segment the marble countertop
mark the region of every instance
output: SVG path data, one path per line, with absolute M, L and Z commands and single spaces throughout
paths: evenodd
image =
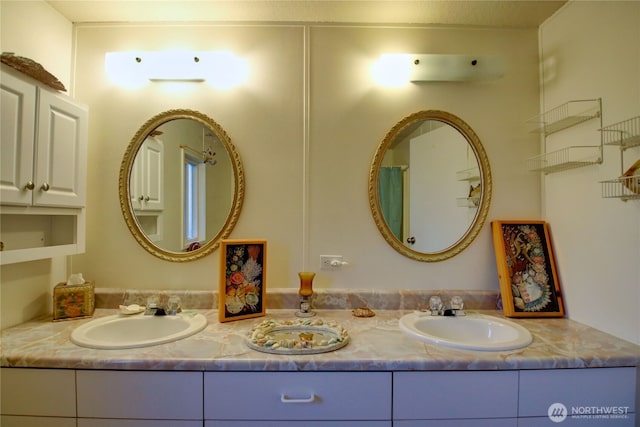
M 93 319 L 80 319 L 53 323 L 50 318 L 31 321 L 2 331 L 1 347 L 3 367 L 21 367 L 87 369 L 224 371 L 395 371 L 418 370 L 498 370 L 637 366 L 640 361 L 640 347 L 569 319 L 510 319 L 528 329 L 533 334 L 533 341 L 528 347 L 518 350 L 495 352 L 459 350 L 422 342 L 410 337 L 399 329 L 398 318 L 411 311 L 404 309 L 375 309 L 376 316 L 368 318 L 355 318 L 349 309 L 317 309 L 319 318 L 337 321 L 345 327 L 350 336 L 350 344 L 334 352 L 309 355 L 273 355 L 252 350 L 246 344 L 245 334 L 257 323 L 263 321 L 265 317 L 222 323 L 217 321 L 217 309 L 200 309 L 209 322 L 205 330 L 193 336 L 171 343 L 143 348 L 116 350 L 97 350 L 80 347 L 70 342 L 70 334 L 73 329 Z M 268 309 L 266 318 L 281 319 L 294 318 L 294 309 Z M 113 308 L 98 308 L 93 318 L 117 313 Z M 503 317 L 500 311 L 482 309 L 482 313 Z

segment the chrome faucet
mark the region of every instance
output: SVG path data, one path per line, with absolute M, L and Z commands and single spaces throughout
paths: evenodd
M 429 310 L 431 311 L 431 315 L 434 316 L 443 315 L 442 311 L 444 306 L 441 297 L 436 295 L 437 296 L 431 296 L 429 300 Z
M 464 307 L 464 303 L 462 297 L 458 296 L 453 296 L 450 301 L 449 306 L 449 311 L 445 310 L 444 315 L 457 316 L 465 316 Z
M 175 315 L 181 312 L 180 298 L 176 296 L 172 296 L 168 298 L 165 305 L 160 305 L 160 298 L 157 296 L 152 296 L 147 299 L 147 304 L 146 309 L 144 315 L 164 316 L 167 315 Z
M 441 297 L 436 295 L 429 298 L 429 309 L 432 316 L 465 316 L 464 307 L 464 303 L 462 297 L 458 296 L 455 296 L 450 299 L 448 306 L 444 305 Z

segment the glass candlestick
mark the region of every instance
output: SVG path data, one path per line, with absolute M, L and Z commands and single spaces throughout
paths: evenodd
M 317 314 L 311 310 L 311 298 L 313 294 L 313 280 L 316 274 L 312 272 L 301 272 L 298 274 L 300 278 L 300 285 L 299 294 L 301 298 L 300 301 L 300 310 L 295 313 L 296 316 L 301 317 L 311 317 Z

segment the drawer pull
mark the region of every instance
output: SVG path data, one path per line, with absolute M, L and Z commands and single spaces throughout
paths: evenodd
M 312 393 L 309 397 L 294 398 L 284 394 L 281 395 L 281 402 L 284 403 L 312 403 L 315 399 L 315 394 Z

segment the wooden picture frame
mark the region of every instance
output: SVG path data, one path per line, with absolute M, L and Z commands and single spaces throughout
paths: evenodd
M 223 322 L 265 316 L 266 303 L 265 299 L 267 246 L 265 240 L 238 240 L 222 239 L 220 249 L 221 256 L 220 269 L 219 298 L 219 321 Z
M 545 221 L 534 220 L 530 221 L 506 220 L 491 223 L 504 315 L 510 317 L 561 317 L 565 316 L 563 301 L 548 225 Z

